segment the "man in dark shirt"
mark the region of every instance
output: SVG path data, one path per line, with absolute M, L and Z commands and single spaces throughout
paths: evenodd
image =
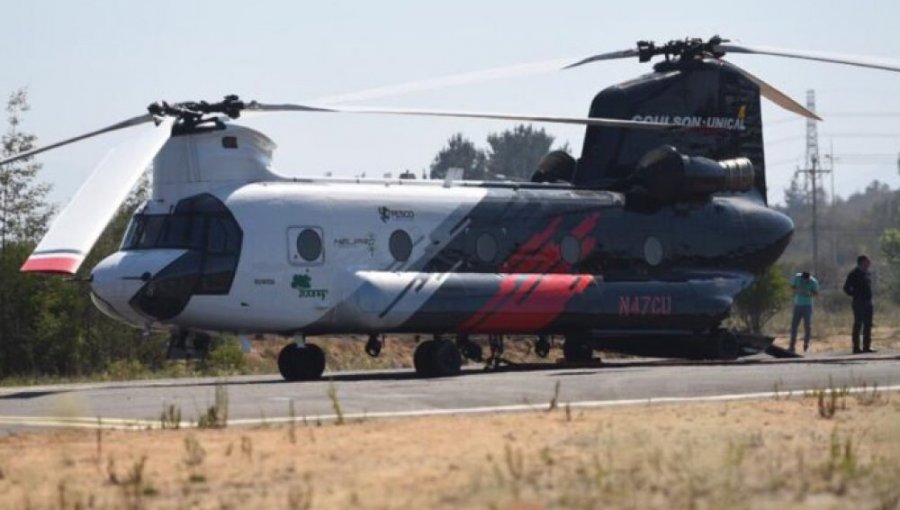
M 846 294 L 852 297 L 852 308 L 854 316 L 852 331 L 853 353 L 874 352 L 871 348 L 871 333 L 873 318 L 873 312 L 871 278 L 869 271 L 870 261 L 866 255 L 860 255 L 857 259 L 857 266 L 847 276 L 843 289 Z M 861 328 L 863 337 L 862 350 L 860 346 L 860 332 Z

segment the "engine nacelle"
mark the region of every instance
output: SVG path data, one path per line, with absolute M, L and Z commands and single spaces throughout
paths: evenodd
M 722 192 L 737 193 L 750 191 L 754 184 L 754 166 L 748 158 L 737 158 L 719 161 L 703 157 L 684 156 L 673 147 L 666 145 L 650 151 L 642 158 L 628 182 L 632 188 L 637 187 L 659 201 L 667 203 L 682 200 L 706 199 L 713 194 Z

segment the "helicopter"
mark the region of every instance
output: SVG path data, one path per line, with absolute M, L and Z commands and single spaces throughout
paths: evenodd
M 595 55 L 562 65 L 565 70 L 601 61 L 634 57 L 645 63 L 662 56 L 650 73 L 603 90 L 594 97 L 587 117 L 246 102 L 232 95 L 219 102 L 153 103 L 143 115 L 2 160 L 0 165 L 123 128 L 139 131 L 102 161 L 57 218 L 20 270 L 32 273 L 73 275 L 145 169 L 152 165 L 151 197 L 134 212 L 119 249 L 90 270 L 90 298 L 104 314 L 141 328 L 167 328 L 175 342 L 220 331 L 294 338 L 278 354 L 279 372 L 288 381 L 320 379 L 326 364 L 325 352 L 309 339 L 318 335 L 367 334 L 366 352 L 379 355 L 385 334 L 408 333 L 434 336 L 418 344 L 413 360 L 416 373 L 427 378 L 460 374 L 463 358 L 482 360 L 481 346 L 471 338 L 488 335 L 493 351 L 509 334 L 536 338 L 535 351 L 547 356 L 549 335 L 563 336 L 563 359 L 570 363 L 586 363 L 597 349 L 646 356 L 731 360 L 766 349 L 773 338 L 735 333 L 722 326 L 737 296 L 782 255 L 795 230 L 791 218 L 767 206 L 760 97 L 810 119 L 819 117 L 771 85 L 723 58 L 726 53 L 769 55 L 900 71 L 900 62 L 742 45 L 717 37 L 660 43 L 640 41 L 635 48 Z M 274 142 L 261 132 L 232 122 L 244 113 L 330 113 L 429 116 L 576 124 L 586 126 L 581 157 L 550 152 L 538 165 L 531 182 L 324 178 L 287 177 L 271 168 Z

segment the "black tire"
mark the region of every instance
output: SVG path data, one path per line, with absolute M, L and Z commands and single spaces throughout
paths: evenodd
M 431 377 L 434 370 L 432 362 L 433 355 L 431 353 L 437 342 L 433 340 L 427 340 L 418 345 L 414 353 L 414 357 L 413 361 L 415 370 L 418 375 L 422 377 Z
M 737 337 L 732 333 L 728 331 L 720 331 L 714 338 L 711 344 L 711 358 L 719 360 L 737 360 L 740 354 L 740 348 Z
M 563 346 L 563 352 L 565 361 L 571 363 L 585 363 L 590 362 L 593 358 L 593 349 L 590 343 L 586 340 L 575 337 L 571 337 L 565 339 Z
M 443 339 L 425 341 L 419 345 L 414 354 L 414 364 L 417 374 L 423 377 L 444 377 L 457 375 L 461 372 L 462 357 L 458 348 L 452 341 Z
M 324 371 L 326 362 L 324 351 L 316 345 L 312 344 L 307 344 L 302 348 L 293 343 L 285 346 L 278 355 L 278 364 L 279 370 L 283 378 L 288 381 L 309 381 L 319 379 Z
M 431 351 L 432 359 L 432 365 L 435 377 L 445 377 L 458 375 L 461 371 L 462 357 L 458 348 L 455 343 L 449 340 L 438 340 Z

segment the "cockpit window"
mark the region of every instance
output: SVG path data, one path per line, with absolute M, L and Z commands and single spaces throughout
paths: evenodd
M 228 294 L 239 259 L 242 241 L 242 232 L 239 225 L 225 205 L 212 195 L 203 194 L 181 200 L 170 214 L 146 214 L 140 211 L 133 216 L 122 243 L 121 250 L 176 249 L 192 250 L 200 256 L 193 258 L 197 264 L 195 271 L 197 279 L 191 286 L 190 292 L 196 294 Z

